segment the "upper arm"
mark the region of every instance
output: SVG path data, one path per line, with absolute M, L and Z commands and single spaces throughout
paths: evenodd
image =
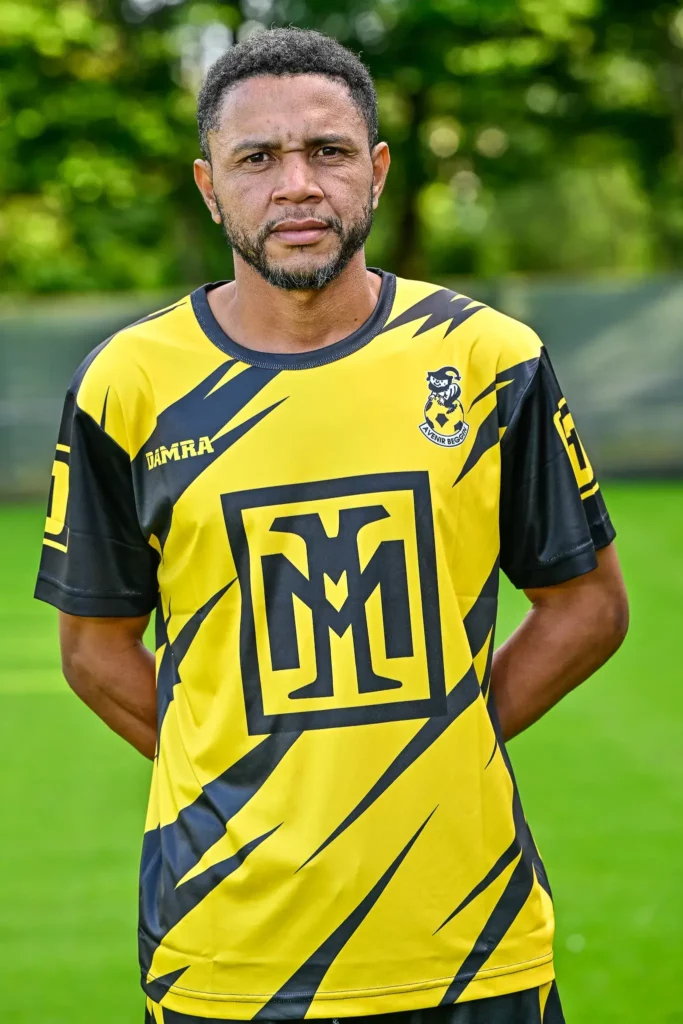
M 150 615 L 131 617 L 88 617 L 59 612 L 59 639 L 63 668 L 67 675 L 83 666 L 94 666 L 101 662 L 112 662 L 120 653 L 140 644 L 150 619 Z
M 142 639 L 150 619 L 150 614 L 134 617 L 93 617 L 77 616 L 59 611 L 59 633 L 62 650 L 70 650 L 85 642 L 99 643 L 103 646 L 110 646 L 131 641 L 136 642 Z
M 597 567 L 593 570 L 559 584 L 535 588 L 526 588 L 524 592 L 532 604 L 551 608 L 571 614 L 575 612 L 583 617 L 589 617 L 609 632 L 623 640 L 628 628 L 629 614 L 627 594 L 616 550 L 613 543 L 597 551 Z

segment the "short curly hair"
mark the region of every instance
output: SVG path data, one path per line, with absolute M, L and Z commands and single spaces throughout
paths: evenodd
M 319 74 L 344 82 L 348 88 L 352 99 L 366 122 L 370 148 L 374 147 L 378 139 L 377 96 L 371 76 L 359 57 L 336 40 L 316 31 L 296 28 L 275 28 L 252 35 L 228 50 L 212 64 L 205 78 L 198 98 L 197 117 L 201 149 L 205 159 L 210 160 L 208 133 L 217 128 L 219 107 L 223 96 L 236 83 L 254 77 L 265 75 L 285 75 Z

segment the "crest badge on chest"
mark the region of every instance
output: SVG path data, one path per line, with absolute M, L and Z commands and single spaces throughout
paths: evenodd
M 469 430 L 461 400 L 461 374 L 455 366 L 444 366 L 434 371 L 429 371 L 426 378 L 429 392 L 424 408 L 424 422 L 419 425 L 419 429 L 427 439 L 442 447 L 455 447 L 463 443 L 467 436 Z

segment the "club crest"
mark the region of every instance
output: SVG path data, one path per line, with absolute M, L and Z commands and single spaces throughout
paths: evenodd
M 424 409 L 424 422 L 418 426 L 420 430 L 431 442 L 444 447 L 454 447 L 463 443 L 469 431 L 469 427 L 465 420 L 464 408 L 460 399 L 461 393 L 461 375 L 454 366 L 444 366 L 435 371 L 429 371 L 426 378 L 429 389 L 429 394 Z

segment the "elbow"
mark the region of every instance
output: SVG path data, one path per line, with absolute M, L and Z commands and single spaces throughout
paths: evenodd
M 61 666 L 64 677 L 70 688 L 79 696 L 83 698 L 84 693 L 88 690 L 92 675 L 92 657 L 88 652 L 87 645 L 81 638 L 73 637 L 66 641 L 63 639 L 61 646 Z
M 599 624 L 606 653 L 605 660 L 615 653 L 623 643 L 629 629 L 629 606 L 626 588 L 614 547 L 612 544 L 598 552 L 598 567 L 595 573 L 588 574 L 594 583 L 592 590 L 595 606 L 591 611 L 595 622 Z
M 628 632 L 630 624 L 630 614 L 628 600 L 624 592 L 623 600 L 620 605 L 615 625 L 618 636 L 618 640 L 617 647 L 621 646 Z
M 93 679 L 97 674 L 98 662 L 101 658 L 101 645 L 97 644 L 91 620 L 62 613 L 59 620 L 59 641 L 62 673 L 69 686 L 81 699 L 85 699 L 85 695 L 93 685 Z
M 77 649 L 73 647 L 62 646 L 61 655 L 61 665 L 63 676 L 73 691 L 79 692 L 79 682 L 83 679 L 84 667 L 82 659 Z
M 607 659 L 611 657 L 622 645 L 628 632 L 630 619 L 628 599 L 623 585 L 614 592 L 605 594 L 596 612 L 595 621 L 600 623 L 600 629 Z

